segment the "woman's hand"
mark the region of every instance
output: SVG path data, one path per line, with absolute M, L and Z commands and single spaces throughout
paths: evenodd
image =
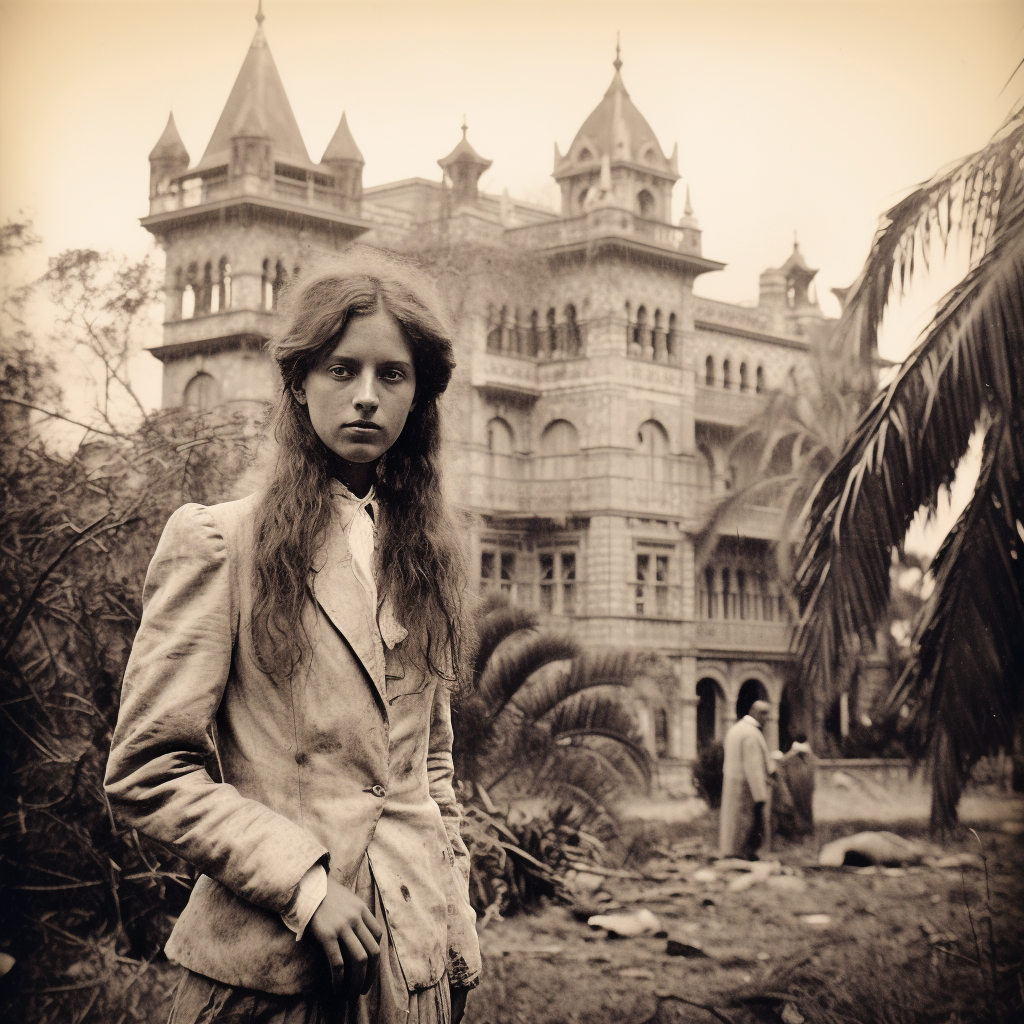
M 308 929 L 323 948 L 330 965 L 335 993 L 347 999 L 368 991 L 373 981 L 380 951 L 379 943 L 382 933 L 381 927 L 363 901 L 350 890 L 332 879 L 328 878 L 326 895 L 310 921 Z
M 451 1001 L 451 1024 L 460 1024 L 464 1016 L 469 989 L 462 987 L 455 987 L 450 987 Z

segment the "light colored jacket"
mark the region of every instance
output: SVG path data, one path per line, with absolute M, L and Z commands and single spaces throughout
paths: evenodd
M 281 920 L 304 873 L 320 861 L 342 885 L 352 886 L 364 857 L 368 856 L 392 940 L 411 991 L 435 985 L 447 972 L 453 985 L 473 985 L 481 969 L 474 914 L 468 899 L 469 855 L 459 833 L 460 813 L 452 787 L 452 735 L 448 689 L 433 673 L 423 673 L 408 640 L 385 650 L 366 591 L 357 581 L 343 530 L 332 530 L 309 581 L 312 595 L 301 618 L 312 649 L 288 680 L 276 684 L 258 667 L 249 624 L 253 597 L 251 561 L 256 496 L 215 506 L 185 505 L 170 517 L 146 576 L 141 624 L 129 659 L 104 786 L 117 817 L 168 847 L 203 872 L 165 947 L 170 959 L 223 983 L 283 994 L 311 991 L 322 982 L 327 961 L 311 935 L 298 942 Z
M 747 840 L 753 824 L 753 807 L 756 802 L 768 802 L 770 793 L 768 777 L 775 769 L 762 731 L 755 720 L 746 715 L 730 727 L 724 741 L 723 787 L 720 820 L 720 855 L 724 857 L 738 856 L 745 851 Z

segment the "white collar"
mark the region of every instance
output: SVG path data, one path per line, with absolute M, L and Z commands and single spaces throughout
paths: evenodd
M 749 714 L 744 716 L 743 721 L 749 722 L 756 726 L 760 730 L 764 729 L 763 728 L 759 721 L 755 718 Z

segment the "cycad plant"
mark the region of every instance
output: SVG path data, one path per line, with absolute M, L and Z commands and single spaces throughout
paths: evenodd
M 980 757 L 1011 746 L 1024 676 L 1024 181 L 1024 112 L 1019 106 L 987 146 L 912 192 L 884 216 L 861 275 L 853 286 L 832 343 L 836 359 L 859 359 L 875 350 L 878 329 L 890 300 L 927 266 L 936 240 L 945 248 L 956 235 L 968 242 L 971 268 L 940 305 L 920 343 L 879 392 L 813 497 L 806 537 L 796 567 L 796 592 L 801 612 L 797 641 L 804 701 L 819 707 L 833 697 L 838 667 L 886 614 L 890 596 L 890 564 L 920 507 L 934 511 L 940 490 L 950 485 L 975 430 L 983 435 L 981 469 L 971 500 L 931 564 L 936 586 L 916 622 L 909 662 L 889 699 L 888 710 L 904 722 L 907 749 L 928 762 L 933 784 L 932 826 L 943 829 L 955 821 L 958 798 L 971 768 Z
M 540 630 L 536 614 L 512 605 L 499 595 L 482 602 L 478 614 L 478 646 L 471 685 L 459 699 L 455 711 L 455 776 L 504 799 L 538 798 L 551 805 L 573 806 L 578 824 L 605 832 L 613 819 L 617 802 L 627 794 L 648 791 L 651 779 L 651 761 L 623 692 L 643 668 L 643 660 L 628 651 L 583 652 L 574 639 Z
M 471 897 L 480 914 L 509 913 L 536 903 L 540 897 L 571 900 L 560 874 L 577 863 L 601 859 L 618 830 L 617 808 L 625 796 L 649 791 L 652 764 L 623 692 L 644 667 L 644 660 L 628 652 L 584 653 L 573 639 L 541 630 L 537 616 L 496 595 L 482 601 L 477 613 L 478 644 L 470 685 L 457 698 L 453 712 L 455 769 L 465 813 L 463 833 L 472 855 Z

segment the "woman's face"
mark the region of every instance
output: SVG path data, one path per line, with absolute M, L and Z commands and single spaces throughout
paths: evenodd
M 336 346 L 308 374 L 295 398 L 307 406 L 313 428 L 324 444 L 343 461 L 348 486 L 369 487 L 373 463 L 391 447 L 400 435 L 415 401 L 416 379 L 410 345 L 398 322 L 383 307 L 374 312 L 351 319 Z

